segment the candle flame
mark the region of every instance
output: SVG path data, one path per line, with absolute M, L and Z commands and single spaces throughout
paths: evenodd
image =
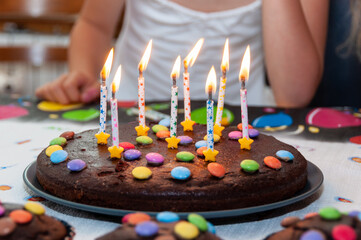
M 229 68 L 229 41 L 227 37 L 224 47 L 223 56 L 222 60 L 221 67 L 222 72 L 224 72 L 228 70 Z
M 211 68 L 207 78 L 205 90 L 206 94 L 213 93 L 213 95 L 216 91 L 217 84 L 216 77 L 216 73 L 213 65 L 212 68 Z
M 119 88 L 121 77 L 121 65 L 119 65 L 119 66 L 114 77 L 112 84 L 112 91 L 113 93 L 117 92 L 117 91 Z
M 187 68 L 189 67 L 187 66 L 193 66 L 193 65 L 197 58 L 204 41 L 204 38 L 200 38 L 184 60 L 184 67 Z
M 173 66 L 173 68 L 171 74 L 171 78 L 178 78 L 179 76 L 181 61 L 181 60 L 180 56 L 178 56 Z
M 246 49 L 245 53 L 243 57 L 240 71 L 239 76 L 239 80 L 242 81 L 247 81 L 249 77 L 250 61 L 250 46 L 248 45 Z
M 111 68 L 113 60 L 114 52 L 114 48 L 112 48 L 109 53 L 107 57 L 106 61 L 102 69 L 101 74 L 102 79 L 106 79 L 109 75 Z
M 140 72 L 143 72 L 146 68 L 150 58 L 152 46 L 152 40 L 150 40 L 144 53 L 142 59 L 141 57 L 141 61 L 139 63 L 138 67 Z

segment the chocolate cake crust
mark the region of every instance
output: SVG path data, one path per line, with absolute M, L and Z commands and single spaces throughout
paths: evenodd
M 238 141 L 228 139 L 228 132 L 238 130 L 234 127 L 229 127 L 224 130 L 220 142 L 215 144 L 215 149 L 219 151 L 216 161 L 223 165 L 227 174 L 221 179 L 211 176 L 207 169 L 208 162 L 198 156 L 191 162 L 180 162 L 176 160 L 176 153 L 180 151 L 188 151 L 196 155 L 195 142 L 202 140 L 206 133 L 206 125 L 195 125 L 193 132 L 183 132 L 179 126 L 178 136 L 185 135 L 193 137 L 193 143 L 186 146 L 179 145 L 179 149 L 168 149 L 165 140 L 158 140 L 154 133 L 147 134 L 155 141 L 149 145 L 136 145 L 136 123 L 120 125 L 119 136 L 121 142 L 132 142 L 142 153 L 141 159 L 133 161 L 112 160 L 108 151 L 111 141 L 106 145 L 98 145 L 94 136 L 99 130 L 89 130 L 75 135 L 73 140 L 69 140 L 63 149 L 69 153 L 69 159 L 83 159 L 87 164 L 87 168 L 80 172 L 70 172 L 67 168 L 67 161 L 54 165 L 45 154 L 45 148 L 39 155 L 37 161 L 37 179 L 44 189 L 54 195 L 67 200 L 91 205 L 129 210 L 190 212 L 191 211 L 210 211 L 242 208 L 275 202 L 291 197 L 305 186 L 307 179 L 307 160 L 293 147 L 277 140 L 273 137 L 261 134 L 255 139 L 251 150 L 241 150 Z M 294 160 L 289 162 L 282 162 L 282 168 L 278 170 L 271 169 L 263 163 L 264 156 L 275 156 L 278 150 L 286 150 L 294 154 Z M 173 180 L 170 173 L 173 168 L 179 166 L 188 167 L 192 175 L 188 181 Z M 145 166 L 151 169 L 152 177 L 147 180 L 136 180 L 132 175 L 131 171 L 137 166 Z M 243 159 L 251 159 L 257 161 L 261 167 L 256 173 L 250 174 L 241 170 L 240 164 Z M 145 157 L 146 153 L 154 152 L 162 154 L 165 159 L 164 164 L 160 166 L 148 166 Z M 109 134 L 111 129 L 106 129 Z

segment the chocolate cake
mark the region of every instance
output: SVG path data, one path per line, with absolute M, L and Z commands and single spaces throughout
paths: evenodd
M 281 224 L 285 229 L 273 234 L 264 240 L 309 240 L 318 239 L 322 240 L 331 239 L 339 240 L 343 239 L 352 240 L 361 240 L 361 223 L 359 217 L 361 212 L 357 211 L 353 211 L 349 213 L 340 213 L 337 209 L 328 207 L 320 210 L 319 213 L 315 213 L 307 214 L 303 220 L 297 217 L 288 217 L 282 220 Z
M 196 154 L 195 142 L 203 139 L 206 133 L 206 125 L 194 125 L 194 132 L 183 132 L 181 127 L 178 127 L 178 136 L 186 135 L 192 138 L 193 142 L 187 145 L 179 145 L 178 149 L 168 149 L 166 141 L 157 138 L 155 133 L 149 132 L 148 136 L 153 139 L 153 143 L 148 145 L 136 144 L 136 132 L 133 128 L 138 124 L 134 123 L 119 125 L 119 132 L 120 142 L 131 142 L 143 154 L 139 160 L 129 161 L 122 159 L 111 159 L 108 149 L 111 145 L 110 137 L 107 145 L 98 145 L 95 136 L 99 129 L 85 131 L 69 138 L 63 149 L 68 153 L 68 160 L 57 164 L 51 162 L 44 149 L 37 158 L 37 170 L 36 175 L 39 182 L 46 191 L 61 198 L 71 201 L 98 206 L 129 210 L 191 212 L 198 211 L 209 211 L 242 208 L 275 202 L 291 197 L 305 186 L 307 179 L 307 160 L 293 147 L 277 140 L 273 137 L 262 134 L 255 138 L 251 150 L 241 150 L 238 141 L 228 139 L 228 133 L 238 129 L 234 127 L 229 127 L 225 129 L 219 143 L 215 143 L 215 149 L 219 151 L 215 161 L 224 167 L 225 175 L 221 178 L 211 175 L 207 168 L 209 162 L 205 162 L 203 158 L 196 156 L 192 161 L 186 162 L 176 161 L 176 153 L 186 151 Z M 264 162 L 264 158 L 268 156 L 276 157 L 276 152 L 283 149 L 294 156 L 293 161 L 281 161 L 282 167 L 278 170 L 268 167 Z M 192 177 L 184 181 L 172 178 L 171 171 L 178 166 L 189 168 Z M 152 172 L 151 178 L 144 180 L 135 179 L 132 174 L 132 169 L 140 166 L 148 167 Z M 164 157 L 164 164 L 156 166 L 147 164 L 145 155 L 152 152 L 159 153 Z M 256 161 L 259 165 L 259 169 L 253 173 L 246 172 L 239 166 L 244 159 L 250 159 Z M 78 172 L 69 171 L 66 163 L 73 159 L 82 159 L 86 164 L 86 168 Z M 106 129 L 109 134 L 111 129 Z
M 73 238 L 74 233 L 69 225 L 52 217 L 45 215 L 43 207 L 39 204 L 34 202 L 29 202 L 24 205 L 12 204 L 5 203 L 0 205 L 0 240 L 45 240 L 49 239 L 54 240 L 69 240 Z

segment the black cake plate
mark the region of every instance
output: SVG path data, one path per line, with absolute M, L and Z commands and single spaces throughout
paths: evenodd
M 312 163 L 308 161 L 307 169 L 308 175 L 308 180 L 306 186 L 300 191 L 296 193 L 293 197 L 280 201 L 268 204 L 245 208 L 225 210 L 197 212 L 208 219 L 233 217 L 261 212 L 278 208 L 295 203 L 312 195 L 321 187 L 324 178 L 320 169 Z M 26 185 L 33 191 L 40 196 L 48 200 L 59 204 L 78 209 L 90 212 L 116 216 L 123 216 L 129 213 L 135 212 L 137 211 L 102 207 L 90 205 L 69 201 L 55 196 L 45 191 L 39 183 L 36 177 L 36 161 L 34 161 L 24 170 L 23 179 Z M 181 218 L 186 218 L 189 213 L 183 212 L 177 214 L 179 214 Z M 154 217 L 158 212 L 145 212 Z

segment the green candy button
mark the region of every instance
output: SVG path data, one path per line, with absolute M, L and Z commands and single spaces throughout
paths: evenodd
M 203 216 L 196 214 L 192 213 L 188 215 L 188 221 L 198 227 L 199 229 L 200 230 L 204 232 L 208 230 L 208 227 L 207 222 Z
M 51 140 L 49 145 L 51 146 L 53 145 L 57 145 L 64 146 L 67 142 L 67 140 L 63 137 L 56 137 L 58 138 L 53 138 L 55 139 Z
M 341 218 L 341 214 L 336 208 L 330 207 L 324 207 L 326 208 L 322 208 L 319 212 L 319 214 L 323 219 L 328 220 L 337 220 Z
M 183 152 L 178 152 L 176 155 L 176 159 L 180 161 L 187 162 L 192 161 L 194 159 L 195 155 L 191 153 L 186 151 L 181 151 Z
M 152 138 L 151 138 L 147 136 L 140 136 L 136 138 L 136 142 L 143 145 L 148 145 L 153 143 L 153 142 Z
M 168 128 L 166 126 L 160 125 L 155 125 L 152 127 L 152 131 L 155 133 L 159 132 L 160 131 L 168 131 Z
M 243 160 L 240 165 L 241 167 L 245 172 L 252 173 L 256 172 L 259 168 L 259 164 L 256 161 L 247 159 L 245 160 Z

